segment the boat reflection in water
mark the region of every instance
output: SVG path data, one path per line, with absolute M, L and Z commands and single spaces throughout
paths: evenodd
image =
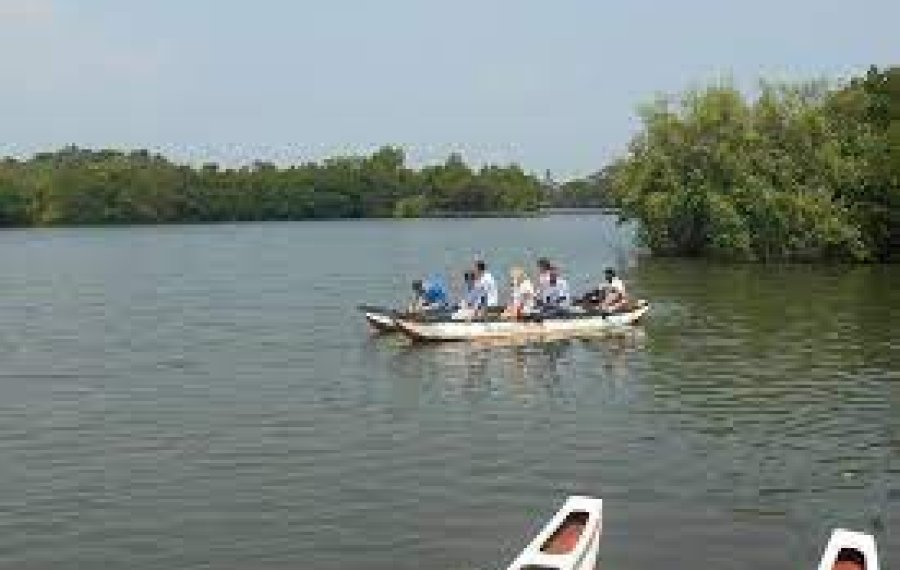
M 587 338 L 546 340 L 524 339 L 520 338 L 490 339 L 460 343 L 443 343 L 419 345 L 408 345 L 386 338 L 377 340 L 383 346 L 394 346 L 397 350 L 389 360 L 389 366 L 396 369 L 392 376 L 399 378 L 416 378 L 418 383 L 442 393 L 482 393 L 494 395 L 505 394 L 528 399 L 537 396 L 552 399 L 574 399 L 576 390 L 588 384 L 604 389 L 616 390 L 628 384 L 635 352 L 642 349 L 646 335 L 642 327 L 630 327 L 627 334 L 600 334 Z M 597 361 L 599 356 L 604 365 L 592 369 L 590 374 L 585 374 L 581 363 L 586 359 Z

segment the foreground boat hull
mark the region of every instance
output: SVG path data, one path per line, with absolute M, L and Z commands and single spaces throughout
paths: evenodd
M 594 498 L 574 496 L 570 497 L 550 521 L 509 566 L 507 570 L 522 570 L 540 568 L 563 570 L 594 570 L 596 563 L 602 529 L 602 500 Z
M 587 335 L 622 329 L 638 322 L 649 310 L 649 304 L 643 303 L 630 312 L 608 315 L 583 315 L 519 321 L 508 320 L 470 321 L 424 321 L 401 318 L 396 319 L 397 326 L 403 333 L 414 341 L 429 342 L 477 340 L 486 339 L 544 337 L 561 337 Z

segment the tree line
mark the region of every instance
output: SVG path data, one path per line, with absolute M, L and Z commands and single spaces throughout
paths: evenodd
M 68 147 L 53 153 L 40 153 L 27 160 L 0 159 L 0 226 L 37 226 L 101 224 L 283 220 L 378 217 L 415 217 L 461 213 L 528 213 L 537 211 L 548 197 L 541 180 L 514 164 L 506 166 L 488 165 L 478 169 L 470 168 L 457 153 L 450 155 L 444 163 L 416 169 L 408 167 L 403 149 L 386 146 L 367 156 L 339 157 L 284 167 L 261 161 L 239 168 L 225 168 L 211 163 L 196 167 L 176 163 L 144 150 L 126 152 Z
M 639 109 L 643 127 L 631 142 L 628 154 L 605 168 L 610 191 L 626 218 L 639 220 L 641 238 L 654 254 L 756 261 L 836 260 L 858 262 L 881 261 L 900 258 L 900 67 L 881 70 L 873 67 L 865 74 L 837 87 L 820 82 L 793 84 L 762 84 L 754 97 L 747 97 L 730 84 L 718 84 L 687 92 L 676 98 L 661 98 Z
M 211 163 L 196 167 L 180 164 L 144 150 L 128 152 L 67 147 L 56 152 L 36 154 L 28 160 L 0 159 L 0 226 L 20 226 L 320 219 L 324 218 L 415 217 L 463 214 L 530 214 L 545 206 L 618 208 L 625 219 L 638 220 L 641 240 L 657 255 L 698 256 L 747 261 L 832 260 L 862 262 L 900 259 L 900 67 L 871 70 L 841 85 L 813 82 L 790 84 L 763 83 L 752 97 L 725 82 L 654 101 L 638 110 L 643 124 L 624 155 L 589 177 L 559 185 L 527 173 L 519 165 L 471 167 L 456 153 L 442 163 L 415 169 L 408 166 L 403 149 L 387 145 L 368 156 L 346 156 L 282 167 L 261 160 L 240 168 L 225 168 Z

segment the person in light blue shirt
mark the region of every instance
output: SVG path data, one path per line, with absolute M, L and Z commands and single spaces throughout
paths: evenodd
M 476 277 L 474 271 L 466 271 L 464 274 L 464 288 L 462 298 L 455 312 L 453 313 L 452 318 L 456 320 L 466 320 L 471 319 L 483 314 L 487 305 L 486 297 L 483 289 L 479 287 L 476 281 Z

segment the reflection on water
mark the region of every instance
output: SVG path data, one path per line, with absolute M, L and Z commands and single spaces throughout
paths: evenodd
M 642 530 L 655 529 L 662 523 L 645 520 L 645 515 L 664 520 L 676 509 L 730 513 L 730 525 L 761 523 L 761 528 L 744 529 L 746 542 L 775 540 L 783 552 L 801 554 L 813 561 L 821 540 L 833 526 L 853 526 L 878 532 L 889 556 L 895 551 L 884 528 L 895 514 L 890 499 L 897 494 L 897 396 L 900 362 L 896 348 L 896 313 L 900 298 L 885 274 L 867 267 L 837 272 L 806 267 L 754 268 L 656 262 L 642 265 L 632 277 L 641 294 L 654 300 L 654 311 L 647 323 L 631 336 L 494 346 L 467 344 L 420 346 L 393 345 L 391 368 L 397 376 L 414 377 L 426 384 L 425 393 L 439 392 L 443 403 L 494 398 L 500 408 L 513 401 L 530 408 L 546 406 L 602 424 L 596 413 L 621 419 L 596 433 L 595 444 L 614 436 L 633 440 L 619 459 L 631 465 L 632 486 L 620 492 L 635 503 L 624 508 Z M 714 518 L 664 532 L 689 542 L 688 533 L 710 533 Z M 648 553 L 620 547 L 618 562 L 627 566 L 648 558 Z M 736 563 L 727 549 L 717 555 L 712 548 L 706 554 Z M 592 432 L 592 425 L 575 426 L 580 438 Z M 566 476 L 581 479 L 580 467 Z M 569 450 L 581 446 L 567 440 Z
M 598 335 L 594 338 L 541 340 L 529 339 L 496 339 L 467 342 L 423 344 L 408 344 L 401 337 L 374 336 L 370 340 L 372 350 L 383 349 L 391 354 L 389 369 L 396 378 L 414 378 L 439 384 L 446 394 L 500 393 L 521 398 L 565 398 L 566 381 L 578 373 L 577 351 L 596 354 L 601 371 L 615 383 L 624 384 L 629 374 L 627 352 L 641 349 L 646 334 L 640 326 L 614 334 Z
M 900 412 L 900 267 L 727 267 L 694 262 L 643 260 L 626 275 L 636 294 L 653 302 L 648 320 L 625 336 L 501 344 L 411 345 L 399 337 L 371 337 L 355 307 L 360 302 L 398 303 L 408 289 L 407 278 L 468 262 L 475 253 L 487 253 L 497 271 L 546 253 L 564 263 L 574 287 L 581 291 L 621 254 L 597 236 L 621 235 L 609 218 L 570 217 L 521 220 L 382 222 L 30 231 L 0 233 L 0 483 L 0 568 L 196 568 L 502 568 L 568 493 L 588 493 L 606 499 L 602 566 L 621 569 L 668 567 L 789 568 L 812 567 L 833 525 L 876 530 L 887 568 L 900 562 Z
M 708 465 L 706 487 L 697 499 L 726 505 L 742 516 L 776 516 L 823 537 L 829 526 L 842 525 L 879 530 L 888 514 L 887 495 L 897 480 L 889 472 L 896 449 L 891 450 L 890 433 L 896 430 L 896 388 L 900 373 L 900 356 L 893 346 L 898 330 L 895 318 L 900 296 L 890 283 L 898 268 L 850 268 L 822 269 L 810 267 L 739 268 L 657 262 L 640 268 L 641 285 L 652 289 L 651 295 L 676 299 L 682 308 L 655 322 L 653 341 L 646 353 L 652 368 L 644 375 L 656 408 L 665 408 L 670 424 L 695 434 L 694 454 Z M 667 368 L 679 370 L 678 376 L 667 373 Z

